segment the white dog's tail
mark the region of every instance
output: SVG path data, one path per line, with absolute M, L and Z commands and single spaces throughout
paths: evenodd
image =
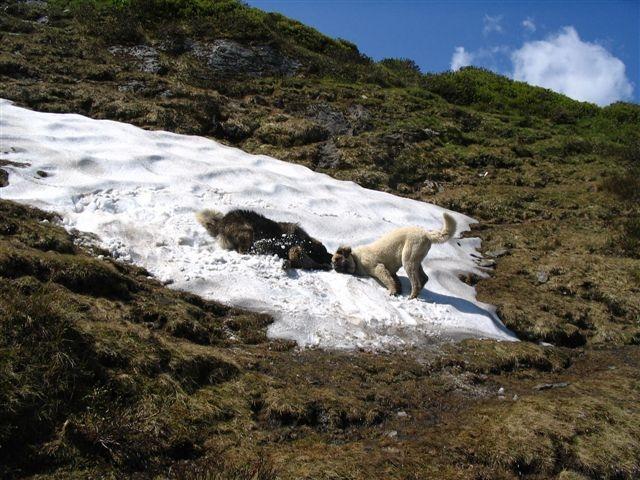
M 444 224 L 442 229 L 438 231 L 426 231 L 427 236 L 432 243 L 443 243 L 448 241 L 455 234 L 456 228 L 456 222 L 454 218 L 449 214 L 445 212 L 443 215 Z
M 209 234 L 215 237 L 217 236 L 219 232 L 217 224 L 222 218 L 223 214 L 217 211 L 206 209 L 196 213 L 196 218 L 199 223 L 209 232 Z

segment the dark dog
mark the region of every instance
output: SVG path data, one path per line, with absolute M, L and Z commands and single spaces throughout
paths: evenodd
M 258 213 L 248 210 L 233 210 L 225 215 L 211 210 L 204 210 L 196 214 L 197 219 L 207 230 L 211 235 L 215 237 L 223 248 L 245 254 L 252 254 L 275 255 L 285 260 L 285 268 L 319 269 L 326 270 L 331 270 L 331 256 L 321 242 L 311 237 L 297 223 L 281 222 L 276 222 Z

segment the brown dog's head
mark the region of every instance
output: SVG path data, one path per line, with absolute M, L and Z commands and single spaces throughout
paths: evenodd
M 346 273 L 353 274 L 356 269 L 355 261 L 353 257 L 351 248 L 347 246 L 342 246 L 337 249 L 336 253 L 332 257 L 332 265 L 335 271 L 342 273 Z

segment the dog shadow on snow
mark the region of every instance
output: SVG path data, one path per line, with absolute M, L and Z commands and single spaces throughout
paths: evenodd
M 434 303 L 451 306 L 460 312 L 470 314 L 481 315 L 489 319 L 494 325 L 496 329 L 509 336 L 515 337 L 514 333 L 511 331 L 500 322 L 496 315 L 487 310 L 480 307 L 472 302 L 459 297 L 434 292 L 424 287 L 419 295 L 417 301 L 425 301 L 430 303 Z M 405 276 L 398 275 L 404 292 L 401 296 L 407 298 L 407 292 L 411 290 L 411 285 L 409 279 Z M 292 279 L 296 279 L 300 278 L 299 270 L 291 269 L 286 271 L 286 275 Z
M 487 310 L 480 307 L 472 302 L 459 297 L 434 292 L 424 287 L 418 296 L 418 300 L 423 301 L 451 306 L 463 313 L 481 315 L 486 317 L 491 320 L 495 327 L 502 332 L 507 335 L 515 337 L 514 333 L 501 323 L 496 315 Z M 402 292 L 410 291 L 411 287 L 409 279 L 403 276 L 398 276 L 402 285 Z

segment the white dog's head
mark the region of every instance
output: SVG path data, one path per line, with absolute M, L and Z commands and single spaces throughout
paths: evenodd
M 352 274 L 355 272 L 356 268 L 354 257 L 353 257 L 351 248 L 347 246 L 342 246 L 337 249 L 336 253 L 332 257 L 332 265 L 334 270 L 341 273 L 347 273 Z

